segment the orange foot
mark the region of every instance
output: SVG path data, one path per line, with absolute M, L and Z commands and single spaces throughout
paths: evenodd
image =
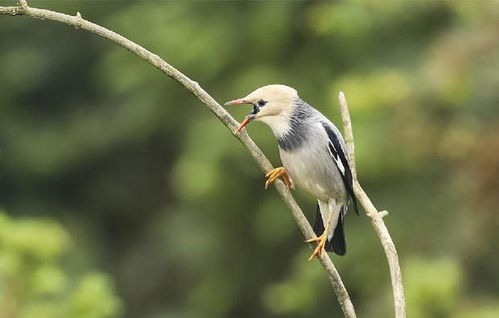
M 290 189 L 294 189 L 294 186 L 292 181 L 285 169 L 284 167 L 279 167 L 269 171 L 265 176 L 267 179 L 265 183 L 265 189 L 267 189 L 270 184 L 274 183 L 277 178 L 282 177 L 286 186 Z
M 308 261 L 312 260 L 315 256 L 319 256 L 322 255 L 323 252 L 325 252 L 325 246 L 327 241 L 327 237 L 326 230 L 321 236 L 310 239 L 306 241 L 307 243 L 318 242 L 318 244 L 312 254 L 309 258 Z

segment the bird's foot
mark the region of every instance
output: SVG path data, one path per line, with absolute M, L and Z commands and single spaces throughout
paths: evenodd
M 265 189 L 267 189 L 270 184 L 274 183 L 277 178 L 282 177 L 286 186 L 290 189 L 294 189 L 294 185 L 292 181 L 284 167 L 281 167 L 270 170 L 266 175 L 267 179 L 265 183 Z
M 310 240 L 306 240 L 307 243 L 318 242 L 317 246 L 316 247 L 311 255 L 308 260 L 308 261 L 312 260 L 315 256 L 321 256 L 324 251 L 325 253 L 325 248 L 327 241 L 327 234 L 325 233 L 324 232 L 321 236 L 309 239 Z

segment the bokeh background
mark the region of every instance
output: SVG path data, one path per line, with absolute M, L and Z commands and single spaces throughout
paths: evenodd
M 0 16 L 0 318 L 226 317 L 341 317 L 340 309 L 319 263 L 306 261 L 310 251 L 289 212 L 273 189 L 263 190 L 264 177 L 246 151 L 220 122 L 181 86 L 129 52 L 97 36 L 64 25 L 21 17 Z M 499 1 L 337 1 L 333 2 L 93 1 L 75 1 L 36 1 L 31 4 L 72 14 L 78 11 L 86 18 L 122 34 L 163 57 L 198 82 L 220 102 L 243 96 L 258 86 L 280 82 L 298 88 L 301 97 L 340 124 L 336 94 L 345 91 L 353 119 L 359 179 L 377 207 L 391 212 L 385 220 L 399 251 L 410 318 L 499 318 L 499 180 Z M 343 257 L 333 256 L 360 317 L 392 317 L 390 279 L 383 250 L 366 216 L 350 213 L 346 219 L 348 254 Z M 248 131 L 275 165 L 279 164 L 276 142 L 267 126 L 252 124 Z M 311 221 L 315 216 L 315 200 L 299 190 L 294 193 Z M 239 121 L 250 109 L 243 107 L 230 110 Z

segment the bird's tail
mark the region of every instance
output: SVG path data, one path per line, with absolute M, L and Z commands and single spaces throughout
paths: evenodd
M 329 238 L 326 244 L 325 250 L 329 252 L 333 252 L 338 255 L 342 256 L 346 254 L 346 244 L 343 225 L 345 213 L 348 205 L 344 205 L 341 210 L 338 222 L 333 234 L 332 238 Z M 316 218 L 313 229 L 317 236 L 320 236 L 324 231 L 324 226 L 322 218 L 320 211 L 319 205 L 317 205 L 317 209 Z
M 342 256 L 346 254 L 346 243 L 344 234 L 344 230 L 343 223 L 344 215 L 340 214 L 339 220 L 337 225 L 334 231 L 333 237 L 327 242 L 326 249 L 328 251 L 332 251 L 338 255 Z

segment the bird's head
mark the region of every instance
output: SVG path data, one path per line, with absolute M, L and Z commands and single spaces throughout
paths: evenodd
M 290 87 L 283 85 L 275 84 L 261 87 L 242 98 L 233 100 L 224 104 L 227 105 L 236 105 L 249 104 L 253 105 L 253 110 L 246 116 L 237 129 L 236 132 L 237 133 L 253 120 L 261 121 L 267 124 L 275 131 L 287 129 L 289 119 L 293 111 L 295 104 L 299 97 L 296 90 Z

